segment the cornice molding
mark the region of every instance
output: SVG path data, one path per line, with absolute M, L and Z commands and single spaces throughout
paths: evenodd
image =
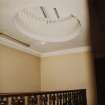
M 0 38 L 0 44 L 13 48 L 24 52 L 35 56 L 41 57 L 45 57 L 54 56 L 67 54 L 74 53 L 86 52 L 91 50 L 92 49 L 88 46 L 81 47 L 68 49 L 60 50 L 52 52 L 42 53 L 39 52 L 27 47 L 25 47 L 16 43 L 4 38 Z
M 89 46 L 86 46 L 82 47 L 74 48 L 62 50 L 58 51 L 60 50 L 54 52 L 50 52 L 41 54 L 41 57 L 45 57 L 54 56 L 68 54 L 73 53 L 77 53 L 84 52 L 91 51 L 91 48 Z
M 36 51 L 31 49 L 32 48 L 25 47 L 16 43 L 4 38 L 0 38 L 0 44 L 13 48 L 24 52 L 32 55 L 40 57 L 41 55 L 42 54 Z

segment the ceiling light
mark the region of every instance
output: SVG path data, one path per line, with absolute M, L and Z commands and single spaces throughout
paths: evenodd
M 41 41 L 41 45 L 45 45 L 47 43 L 45 41 Z
M 63 12 L 61 7 L 61 9 L 55 8 L 50 8 L 42 6 L 38 6 L 40 7 L 27 7 L 23 9 L 22 10 L 17 12 L 14 18 L 14 21 L 17 29 L 25 35 L 29 36 L 30 37 L 36 39 L 34 40 L 39 40 L 43 42 L 61 42 L 68 41 L 73 39 L 78 35 L 80 34 L 81 28 L 81 23 L 79 19 L 74 15 L 69 13 L 71 11 L 67 11 L 65 8 Z

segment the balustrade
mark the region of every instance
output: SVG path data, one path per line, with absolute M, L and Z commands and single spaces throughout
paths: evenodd
M 59 91 L 55 91 L 39 92 L 23 93 L 5 93 L 0 94 L 0 105 L 87 105 L 86 94 L 86 89 L 81 89 L 77 90 L 73 90 Z

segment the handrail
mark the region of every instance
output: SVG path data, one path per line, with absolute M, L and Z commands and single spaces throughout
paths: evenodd
M 7 96 L 8 97 L 21 95 L 22 96 L 29 96 L 33 94 L 36 95 L 49 94 L 62 93 L 67 92 L 71 92 L 82 91 L 86 91 L 86 89 L 77 89 L 75 90 L 63 90 L 49 91 L 43 91 L 29 92 L 14 92 L 4 93 L 0 93 L 0 96 L 5 96 L 6 97 Z

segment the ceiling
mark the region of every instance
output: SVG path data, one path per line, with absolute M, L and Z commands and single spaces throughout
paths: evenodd
M 89 34 L 88 30 L 89 22 L 88 15 L 88 11 L 87 0 L 0 0 L 0 33 L 6 34 L 15 39 L 21 41 L 30 45 L 30 47 L 26 48 L 24 47 L 27 51 L 29 50 L 33 52 L 40 53 L 46 53 L 51 52 L 68 49 L 77 48 L 88 45 L 88 38 Z M 81 25 L 80 30 L 81 28 L 81 31 L 76 33 L 76 36 L 70 39 L 63 41 L 57 41 L 53 42 L 51 41 L 47 42 L 38 40 L 32 37 L 31 38 L 31 33 L 28 33 L 28 34 L 22 31 L 21 30 L 21 24 L 20 26 L 20 30 L 19 27 L 18 29 L 13 17 L 16 17 L 16 14 L 25 8 L 30 7 L 39 7 L 41 6 L 46 7 L 48 11 L 53 7 L 54 8 L 60 8 L 61 10 L 59 11 L 62 16 L 69 13 L 74 15 L 80 21 Z M 19 47 L 20 49 L 23 48 L 23 46 L 21 46 L 15 43 L 8 41 L 10 40 L 4 40 L 4 42 L 2 37 L 1 40 L 0 38 L 1 43 L 6 43 L 10 45 L 11 46 Z M 47 37 L 48 37 L 51 39 L 52 39 L 53 34 L 55 26 L 54 25 L 50 28 L 53 30 L 48 29 L 48 33 L 49 32 Z M 54 31 L 56 32 L 58 31 L 59 35 L 61 34 L 64 35 L 66 32 L 67 28 L 69 30 L 68 26 L 66 29 L 66 26 L 64 26 L 65 30 L 62 29 L 58 30 Z M 60 36 L 56 38 L 55 39 L 59 40 L 60 38 Z M 29 27 L 28 26 L 28 24 L 25 24 L 25 27 Z M 38 32 L 42 31 L 40 27 Z M 73 35 L 73 33 L 69 33 L 69 35 Z M 68 22 L 67 26 L 70 24 Z M 37 36 L 39 35 L 36 32 Z M 64 25 L 62 22 L 62 26 Z M 52 38 L 51 38 L 48 36 L 51 36 Z M 51 15 L 53 14 L 49 12 L 51 14 Z M 25 29 L 29 30 L 27 28 Z M 43 26 L 42 28 L 44 28 Z M 41 25 L 40 26 L 41 28 Z

